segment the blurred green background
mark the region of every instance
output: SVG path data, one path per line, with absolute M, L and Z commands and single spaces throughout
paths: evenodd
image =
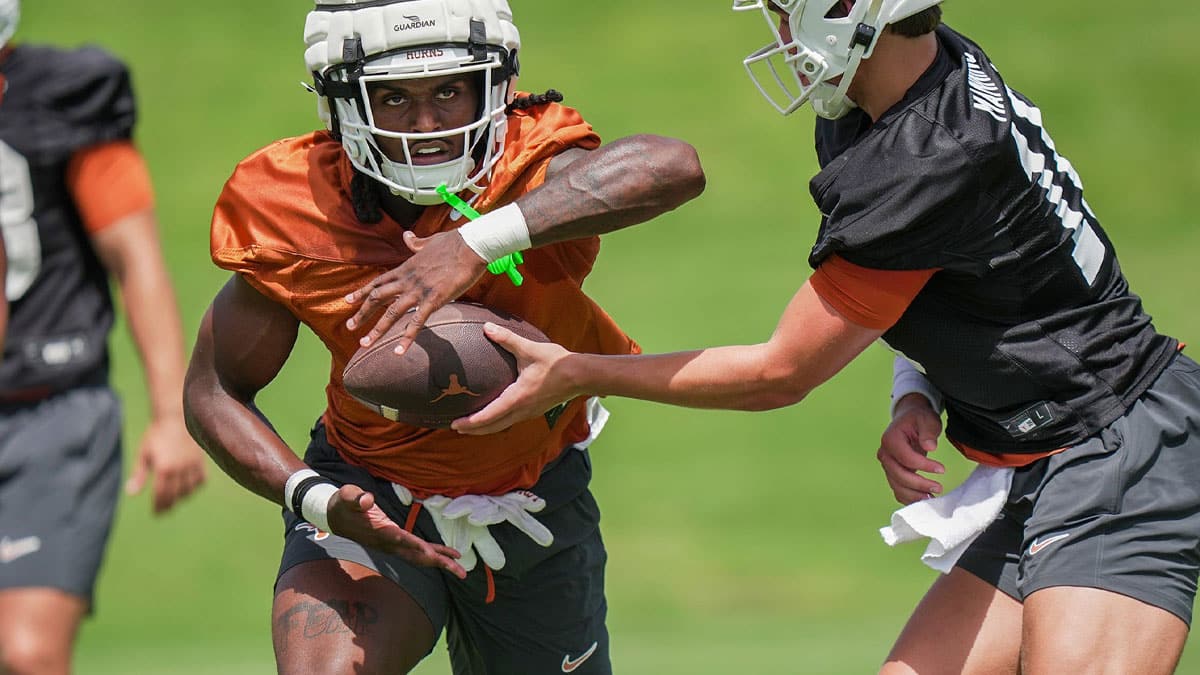
M 607 546 L 613 659 L 619 673 L 873 673 L 934 573 L 919 563 L 920 545 L 888 550 L 877 533 L 895 506 L 873 455 L 886 417 L 891 356 L 875 346 L 835 380 L 794 408 L 759 414 L 686 410 L 628 400 L 609 400 L 614 419 L 593 451 Z M 761 18 L 731 13 L 728 0 L 610 0 L 588 3 L 511 0 L 523 38 L 523 89 L 559 88 L 607 140 L 640 131 L 682 137 L 697 146 L 710 181 L 704 196 L 657 221 L 609 236 L 587 289 L 651 352 L 768 338 L 782 307 L 811 271 L 805 262 L 818 219 L 806 189 L 814 168 L 810 110 L 783 119 L 760 98 L 739 61 L 768 39 Z M 948 1 L 946 21 L 982 43 L 1009 82 L 1039 103 L 1055 141 L 1084 177 L 1088 198 L 1118 246 L 1126 272 L 1162 331 L 1200 343 L 1200 315 L 1195 308 L 1200 222 L 1192 203 L 1200 184 L 1200 148 L 1195 121 L 1200 10 L 1194 4 L 1147 0 L 1131 11 L 1087 0 L 974 2 Z M 17 40 L 63 44 L 100 43 L 129 62 L 142 109 L 137 138 L 154 175 L 164 239 L 189 341 L 211 296 L 226 277 L 207 260 L 207 230 L 212 204 L 237 160 L 277 138 L 303 133 L 318 124 L 313 97 L 304 91 L 301 29 L 310 4 L 299 0 L 211 0 L 199 4 L 140 0 L 26 0 Z M 209 484 L 166 517 L 152 518 L 146 496 L 124 499 L 99 589 L 97 614 L 84 628 L 77 655 L 77 673 L 273 673 L 268 614 L 281 530 L 276 508 L 250 495 L 212 466 Z M 327 361 L 318 343 L 306 334 L 284 373 L 263 398 L 262 405 L 294 449 L 303 447 L 307 429 L 321 409 Z M 123 325 L 113 338 L 117 385 L 128 408 L 127 453 L 132 451 L 146 419 L 140 371 Z M 441 646 L 416 672 L 426 675 L 449 673 Z M 969 467 L 945 445 L 938 453 L 956 481 Z M 1192 643 L 1179 672 L 1200 674 L 1200 646 Z

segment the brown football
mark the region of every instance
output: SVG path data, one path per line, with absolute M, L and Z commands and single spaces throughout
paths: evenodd
M 514 357 L 485 336 L 482 325 L 489 321 L 510 329 L 519 335 L 537 341 L 549 340 L 536 326 L 508 313 L 471 302 L 452 302 L 435 311 L 420 330 L 404 355 L 397 355 L 392 351 L 406 323 L 402 319 L 372 345 L 359 349 L 343 371 L 343 386 L 352 396 L 387 419 L 421 427 L 447 428 L 453 420 L 481 409 L 497 397 L 518 376 Z

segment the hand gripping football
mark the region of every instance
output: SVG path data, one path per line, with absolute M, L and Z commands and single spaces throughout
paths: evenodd
M 413 343 L 402 356 L 392 351 L 406 323 L 402 319 L 371 345 L 357 350 L 343 371 L 343 386 L 352 396 L 387 419 L 421 427 L 447 428 L 453 420 L 479 410 L 496 398 L 518 375 L 514 357 L 484 336 L 483 323 L 491 321 L 531 340 L 547 342 L 547 337 L 535 326 L 511 314 L 471 302 L 451 302 L 433 313 L 418 332 Z

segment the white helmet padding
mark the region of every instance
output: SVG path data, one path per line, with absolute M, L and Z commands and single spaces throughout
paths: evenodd
M 482 191 L 495 163 L 502 154 L 507 123 L 506 108 L 514 92 L 519 36 L 506 0 L 337 0 L 317 6 L 308 16 L 305 27 L 306 61 L 319 97 L 318 112 L 330 130 L 339 138 L 351 162 L 357 169 L 413 203 L 428 205 L 442 202 L 436 188 L 444 183 L 451 192 Z M 463 74 L 476 72 L 481 83 L 479 118 L 466 126 L 434 133 L 411 133 L 377 127 L 368 103 L 368 85 L 379 82 Z M 411 144 L 418 141 L 462 135 L 464 152 L 459 158 L 437 165 L 412 165 Z M 403 140 L 404 158 L 389 158 L 377 144 L 377 136 Z
M 862 59 L 870 57 L 881 33 L 886 26 L 938 4 L 942 0 L 856 0 L 848 12 L 833 11 L 844 0 L 777 0 L 773 4 L 786 13 L 791 39 L 786 41 L 779 29 L 780 18 L 771 8 L 768 0 L 734 0 L 733 11 L 761 11 L 775 40 L 748 56 L 743 62 L 751 78 L 767 100 L 783 114 L 791 114 L 809 100 L 818 116 L 837 120 L 856 106 L 845 95 Z

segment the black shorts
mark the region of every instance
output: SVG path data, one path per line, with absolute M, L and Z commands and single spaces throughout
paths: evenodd
M 543 548 L 507 522 L 491 527 L 491 532 L 508 559 L 502 570 L 492 572 L 495 585 L 494 601 L 489 603 L 487 573 L 481 560 L 464 581 L 436 569 L 416 567 L 398 557 L 367 548 L 348 539 L 320 531 L 284 509 L 285 540 L 279 574 L 302 562 L 333 559 L 355 562 L 376 571 L 398 584 L 420 605 L 439 634 L 444 627 L 455 675 L 483 674 L 524 675 L 535 672 L 567 672 L 562 668 L 579 663 L 572 672 L 582 675 L 611 674 L 604 588 L 604 570 L 607 556 L 599 531 L 599 508 L 587 487 L 592 473 L 588 451 L 568 447 L 529 490 L 546 500 L 546 507 L 534 516 L 554 533 L 553 545 Z M 305 459 L 311 468 L 340 484 L 353 483 L 374 494 L 380 507 L 401 527 L 406 523 L 410 507 L 400 504 L 388 482 L 343 461 L 328 443 L 322 425 L 316 425 Z M 426 509 L 420 509 L 413 532 L 430 542 L 443 542 Z
M 1190 623 L 1200 567 L 1200 365 L 1180 353 L 1127 413 L 1089 441 L 1016 470 L 1003 515 L 973 542 L 957 564 L 1020 601 L 1039 589 L 1061 586 L 1091 587 L 1122 594 L 1168 611 Z
M 53 587 L 84 598 L 90 606 L 119 495 L 121 475 L 121 409 L 115 394 L 107 387 L 89 386 L 66 391 L 32 403 L 0 405 L 0 588 Z

